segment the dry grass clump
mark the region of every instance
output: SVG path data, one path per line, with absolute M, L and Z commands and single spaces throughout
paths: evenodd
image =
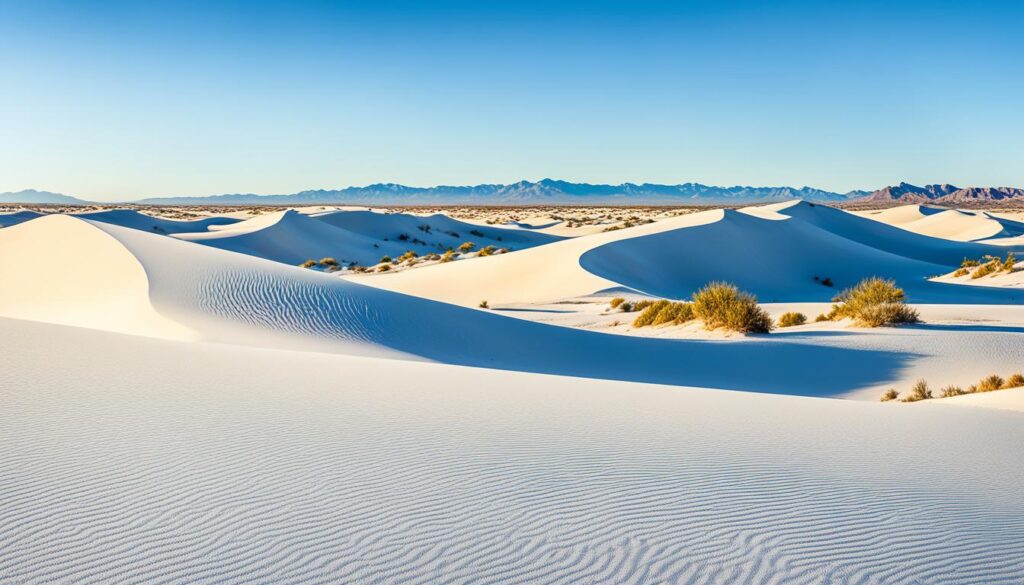
M 833 299 L 837 303 L 830 314 L 832 319 L 839 318 L 851 318 L 860 326 L 875 327 L 905 323 L 915 323 L 919 321 L 918 312 L 905 304 L 905 292 L 896 286 L 894 281 L 875 277 L 864 279 L 855 286 L 842 292 Z
M 479 303 L 479 308 L 487 309 L 489 308 L 489 304 L 487 300 L 484 300 Z
M 945 398 L 957 396 L 967 393 L 958 386 L 950 385 L 943 388 L 941 392 L 941 397 Z
M 626 299 L 622 297 L 614 297 L 610 302 L 610 308 L 614 310 L 624 303 Z
M 1004 271 L 1008 272 L 1012 272 L 1014 270 L 1016 262 L 1015 254 L 1012 251 L 1007 253 L 1007 256 L 1003 263 L 1002 267 Z
M 388 263 L 384 263 L 377 267 L 377 271 L 380 272 L 385 272 L 391 270 L 391 264 Z
M 299 264 L 299 267 L 304 268 L 311 268 L 317 265 L 317 261 L 311 259 Z
M 971 279 L 977 279 L 998 272 L 1002 267 L 1002 263 L 1000 259 L 996 258 L 992 258 L 980 266 L 971 273 Z
M 1009 376 L 1004 382 L 1002 386 L 1003 389 L 1015 388 L 1020 387 L 1024 387 L 1024 376 L 1020 373 L 1016 373 Z
M 483 257 L 493 255 L 497 251 L 496 247 L 492 245 L 488 245 L 480 250 L 478 253 L 478 257 Z
M 335 266 L 339 265 L 338 261 L 332 257 L 326 257 L 321 259 L 318 263 L 323 266 Z
M 713 282 L 696 292 L 692 298 L 692 308 L 695 315 L 704 321 L 705 328 L 712 330 L 720 328 L 743 333 L 769 333 L 774 327 L 771 317 L 758 305 L 755 295 L 740 291 L 735 285 L 723 282 Z
M 976 391 L 979 392 L 988 392 L 998 390 L 1003 388 L 1004 380 L 1003 378 L 994 374 L 983 379 L 977 384 Z
M 919 379 L 911 389 L 910 393 L 907 397 L 903 399 L 903 402 L 914 402 L 929 399 L 933 397 L 927 383 L 924 379 Z
M 472 250 L 476 247 L 475 243 L 467 241 L 463 243 L 458 246 L 458 251 L 463 253 L 468 252 Z
M 659 300 L 647 306 L 643 311 L 634 321 L 633 326 L 638 327 L 673 324 L 677 325 L 685 323 L 694 319 L 693 307 L 690 303 Z
M 780 316 L 778 320 L 778 326 L 781 328 L 803 325 L 808 321 L 804 314 L 797 312 L 787 312 Z
M 889 388 L 882 396 L 880 401 L 885 402 L 896 400 L 899 395 L 898 391 L 893 388 Z

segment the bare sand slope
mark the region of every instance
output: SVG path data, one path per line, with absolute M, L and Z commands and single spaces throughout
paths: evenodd
M 1024 508 L 1020 506 L 1022 415 L 994 410 L 834 401 L 595 381 L 373 359 L 150 339 L 7 319 L 0 320 L 0 492 L 0 581 L 7 583 L 610 583 L 980 585 L 1024 583 Z
M 622 284 L 595 274 L 580 266 L 580 256 L 601 245 L 662 232 L 714 223 L 723 217 L 723 210 L 711 210 L 611 232 L 600 233 L 553 243 L 512 254 L 490 257 L 478 261 L 444 264 L 419 270 L 352 279 L 370 285 L 424 297 L 475 307 L 482 299 L 493 303 L 537 303 L 590 295 L 596 292 L 624 288 Z
M 19 211 L 7 213 L 0 213 L 0 228 L 8 227 L 14 225 L 39 217 L 42 214 L 28 210 Z
M 124 209 L 117 209 L 75 214 L 75 217 L 161 234 L 175 234 L 179 233 L 205 231 L 214 226 L 226 226 L 241 221 L 236 218 L 221 216 L 210 217 L 196 220 L 173 220 L 155 217 L 134 210 Z
M 125 331 L 119 324 L 124 312 L 119 302 L 98 302 L 66 312 L 60 307 L 64 297 L 36 296 L 37 290 L 59 290 L 68 283 L 62 272 L 18 264 L 20 258 L 33 258 L 41 241 L 60 241 L 69 249 L 92 246 L 97 249 L 74 257 L 77 270 L 110 276 L 75 283 L 74 294 L 103 300 L 113 281 L 141 312 L 161 318 L 160 327 L 133 320 L 131 332 L 158 337 L 179 337 L 178 329 L 197 339 L 226 343 L 291 348 L 325 352 L 423 359 L 455 364 L 566 375 L 812 395 L 839 395 L 897 378 L 915 356 L 914 352 L 829 347 L 811 340 L 792 343 L 781 340 L 753 339 L 717 342 L 653 339 L 611 335 L 529 322 L 486 311 L 464 308 L 365 286 L 327 275 L 126 228 L 63 216 L 49 216 L 0 231 L 0 255 L 15 286 L 5 289 L 0 315 Z M 809 361 L 833 373 L 825 378 L 802 365 Z M 163 319 L 172 322 L 176 329 L 169 335 Z M 735 369 L 741 363 L 757 367 Z
M 478 226 L 455 220 L 442 215 L 423 217 L 404 214 L 388 214 L 364 210 L 342 210 L 308 215 L 289 210 L 259 217 L 209 232 L 178 234 L 178 238 L 288 264 L 298 264 L 306 260 L 332 257 L 342 264 L 374 265 L 384 256 L 396 257 L 410 250 L 419 254 L 440 253 L 466 242 L 473 242 L 479 247 L 493 245 L 498 248 L 521 249 L 556 241 L 562 238 L 518 229 Z
M 913 232 L 923 235 L 959 241 L 980 241 L 996 238 L 1000 239 L 1017 237 L 1024 234 L 1024 223 L 984 211 L 974 211 L 936 208 L 918 205 L 909 205 L 876 212 L 860 213 L 860 215 Z
M 560 242 L 508 256 L 365 278 L 362 282 L 388 289 L 471 306 L 485 298 L 492 303 L 540 303 L 589 295 L 601 291 L 624 289 L 671 298 L 685 298 L 712 280 L 727 280 L 753 292 L 766 302 L 828 301 L 840 290 L 872 275 L 895 278 L 914 302 L 1009 304 L 1024 301 L 1024 291 L 1003 288 L 961 287 L 954 284 L 930 282 L 926 279 L 948 272 L 966 256 L 979 257 L 988 252 L 1005 252 L 1004 248 L 926 237 L 835 209 L 798 202 L 741 210 L 711 210 L 629 229 Z M 832 288 L 821 284 L 826 277 L 832 280 Z
M 728 281 L 756 294 L 763 302 L 828 301 L 839 291 L 871 275 L 894 279 L 915 303 L 1013 304 L 1024 301 L 1024 291 L 977 287 L 969 288 L 926 280 L 949 271 L 951 266 L 919 259 L 931 256 L 956 258 L 954 267 L 977 245 L 923 237 L 833 209 L 823 212 L 801 205 L 777 209 L 778 217 L 765 216 L 765 207 L 755 213 L 725 210 L 721 221 L 614 242 L 589 250 L 578 260 L 583 268 L 606 279 L 652 295 L 670 298 L 686 298 L 710 281 Z M 895 232 L 879 236 L 888 246 L 863 244 L 871 239 L 856 230 L 874 231 L 871 223 Z M 832 287 L 821 285 L 825 278 L 831 279 Z

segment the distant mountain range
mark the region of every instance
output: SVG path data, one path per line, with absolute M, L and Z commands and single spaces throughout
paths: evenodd
M 12 204 L 16 203 L 25 204 L 52 204 L 75 205 L 88 205 L 90 202 L 66 195 L 55 193 L 28 189 L 16 192 L 12 192 L 0 193 L 0 204 Z
M 817 201 L 842 201 L 867 194 L 861 191 L 842 194 L 806 187 L 720 187 L 691 183 L 671 185 L 625 183 L 618 185 L 591 184 L 546 179 L 536 182 L 525 181 L 509 184 L 486 184 L 471 186 L 412 187 L 398 184 L 377 184 L 333 190 L 311 190 L 289 195 L 230 194 L 207 197 L 177 197 L 144 199 L 138 203 L 155 204 L 286 205 L 344 203 L 386 205 L 476 204 L 510 205 L 565 204 L 707 204 L 767 202 L 800 198 Z
M 619 185 L 593 184 L 544 179 L 536 182 L 525 181 L 509 184 L 486 184 L 467 186 L 412 187 L 398 184 L 386 183 L 332 190 L 311 190 L 285 195 L 231 194 L 200 197 L 195 196 L 148 198 L 130 203 L 157 205 L 261 205 L 284 206 L 327 204 L 397 205 L 561 205 L 570 204 L 609 205 L 693 205 L 728 204 L 741 205 L 799 199 L 810 201 L 878 205 L 892 204 L 931 203 L 943 205 L 971 205 L 1010 200 L 1024 202 L 1024 189 L 1002 187 L 960 188 L 949 184 L 918 186 L 902 183 L 872 192 L 860 191 L 838 193 L 807 187 L 756 187 L 744 186 L 722 187 L 691 183 L 673 185 L 624 183 Z M 66 195 L 32 190 L 0 194 L 0 203 L 84 205 L 89 202 Z
M 1007 187 L 982 187 L 962 188 L 947 184 L 934 184 L 921 187 L 903 182 L 898 185 L 884 188 L 874 192 L 862 198 L 855 199 L 855 203 L 875 203 L 879 204 L 896 203 L 904 204 L 925 203 L 954 206 L 993 202 L 1009 200 L 1024 201 L 1024 189 Z

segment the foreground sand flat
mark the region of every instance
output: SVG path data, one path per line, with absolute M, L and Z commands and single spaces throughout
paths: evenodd
M 1020 414 L 985 409 L 893 407 L 889 405 L 594 381 L 428 364 L 151 339 L 7 319 L 0 321 L 0 348 L 6 364 L 0 415 L 0 475 L 4 496 L 0 511 L 0 580 L 7 582 L 361 582 L 448 583 L 480 582 L 609 583 L 1015 583 L 1024 575 L 1024 517 L 1019 496 L 1024 474 L 1018 462 L 1024 431 Z

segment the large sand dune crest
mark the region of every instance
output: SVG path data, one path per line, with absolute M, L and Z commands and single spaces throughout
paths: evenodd
M 141 264 L 145 277 L 135 281 L 135 297 L 148 295 L 151 311 L 203 340 L 237 344 L 292 348 L 323 352 L 416 358 L 455 364 L 556 374 L 798 394 L 833 395 L 893 379 L 913 354 L 834 347 L 813 343 L 747 339 L 716 342 L 650 339 L 611 335 L 540 324 L 368 287 L 327 275 L 126 228 L 65 217 L 53 217 L 22 224 L 1 235 L 20 236 L 0 249 L 6 258 L 24 257 L 35 248 L 19 246 L 18 240 L 42 240 L 63 234 L 69 247 L 77 245 L 79 234 L 105 232 L 120 248 L 78 259 L 82 271 L 106 269 L 127 273 Z M 87 322 L 71 320 L 57 322 L 101 328 L 120 311 L 117 305 L 96 305 L 77 312 L 90 315 Z M 19 304 L 0 304 L 0 315 L 31 319 L 50 306 L 43 297 L 33 312 L 24 312 Z M 34 271 L 29 278 L 40 287 L 57 287 L 64 279 L 57 271 Z M 836 373 L 824 381 L 800 365 L 810 359 Z M 723 382 L 721 372 L 731 364 L 755 362 L 759 367 L 736 372 Z M 82 281 L 77 288 L 92 287 L 98 297 L 107 290 L 102 281 Z M 166 337 L 164 328 L 154 327 L 137 333 Z

